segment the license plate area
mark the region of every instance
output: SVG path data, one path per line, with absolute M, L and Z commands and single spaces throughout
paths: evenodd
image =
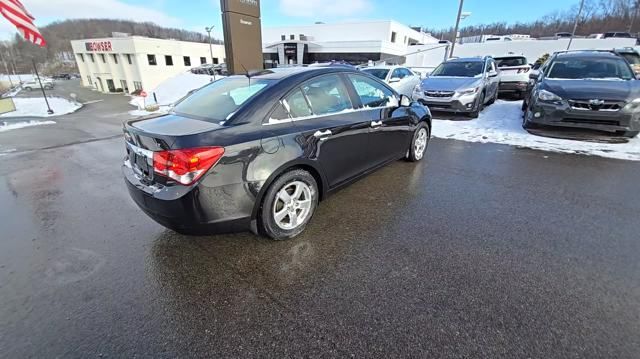
M 153 171 L 153 152 L 148 150 L 143 149 L 132 144 L 127 142 L 127 150 L 129 158 L 130 163 L 133 170 L 140 176 L 146 179 L 151 180 L 153 179 L 154 172 Z

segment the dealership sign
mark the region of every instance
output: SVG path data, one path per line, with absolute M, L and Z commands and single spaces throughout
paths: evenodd
M 112 51 L 112 46 L 111 41 L 101 41 L 99 42 L 86 42 L 85 44 L 87 52 L 88 51 L 101 51 L 105 52 L 108 51 Z

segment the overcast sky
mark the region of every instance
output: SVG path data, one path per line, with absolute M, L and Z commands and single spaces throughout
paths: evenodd
M 444 28 L 452 25 L 456 17 L 458 1 L 454 0 L 262 0 L 261 5 L 263 26 L 272 26 L 298 24 L 309 24 L 316 21 L 333 22 L 391 19 L 413 26 L 426 26 L 436 28 Z M 219 0 L 26 0 L 22 0 L 23 4 L 36 18 L 36 25 L 43 26 L 55 20 L 74 18 L 108 18 L 131 19 L 139 21 L 152 21 L 162 25 L 176 27 L 203 32 L 205 26 L 216 25 L 216 37 L 221 37 L 220 29 L 221 25 L 220 4 Z M 462 24 L 476 24 L 500 21 L 513 22 L 519 21 L 524 22 L 536 19 L 555 10 L 564 10 L 579 2 L 578 0 L 539 0 L 531 1 L 509 0 L 465 0 L 465 11 L 471 11 L 473 15 Z M 4 18 L 0 18 L 0 38 L 9 38 L 16 32 Z

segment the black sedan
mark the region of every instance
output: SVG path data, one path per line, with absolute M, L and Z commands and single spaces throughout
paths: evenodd
M 330 193 L 390 162 L 403 158 L 419 162 L 425 155 L 431 132 L 431 114 L 426 107 L 398 94 L 385 84 L 373 77 L 354 70 L 333 67 L 329 68 L 298 68 L 269 70 L 250 76 L 233 76 L 211 83 L 180 101 L 169 114 L 128 121 L 124 127 L 127 151 L 123 169 L 130 194 L 141 209 L 159 223 L 180 233 L 193 234 L 207 234 L 249 230 L 276 239 L 291 238 L 301 233 L 312 217 L 318 203 Z

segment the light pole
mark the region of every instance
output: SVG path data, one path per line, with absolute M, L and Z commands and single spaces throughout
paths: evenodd
M 213 66 L 213 56 L 212 45 L 212 41 L 211 32 L 212 32 L 214 28 L 213 24 L 211 27 L 205 27 L 205 30 L 208 34 L 209 43 L 210 51 L 211 63 Z
M 463 11 L 464 0 L 460 0 L 460 2 L 457 17 L 454 31 L 454 35 L 453 42 L 451 48 L 450 56 L 448 57 L 453 57 L 455 46 L 457 42 L 458 34 L 459 27 L 460 21 L 466 18 L 472 14 L 469 12 L 463 12 L 462 9 Z
M 631 22 L 628 29 L 628 32 L 631 33 L 635 22 L 638 15 L 638 13 L 640 6 L 640 0 L 637 0 L 634 4 L 635 7 L 633 16 L 631 20 Z
M 573 40 L 574 39 L 578 24 L 583 10 L 585 0 L 582 0 L 581 1 L 578 13 L 576 17 L 573 30 L 572 35 L 570 39 L 567 48 L 567 52 L 570 48 Z

